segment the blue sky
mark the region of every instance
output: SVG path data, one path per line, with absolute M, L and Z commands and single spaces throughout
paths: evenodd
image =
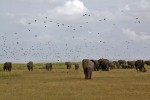
M 96 59 L 103 58 L 107 58 L 113 60 L 123 59 L 127 60 L 146 59 L 150 59 L 150 32 L 149 28 L 150 24 L 150 1 L 146 0 L 114 0 L 116 1 L 108 0 L 56 0 L 1 0 L 0 3 L 0 43 L 0 62 L 10 61 L 15 62 L 26 62 L 30 61 L 41 62 L 74 61 L 80 61 L 85 58 Z

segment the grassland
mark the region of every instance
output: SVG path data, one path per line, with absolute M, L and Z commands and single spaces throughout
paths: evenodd
M 71 70 L 67 75 L 64 63 L 55 63 L 53 64 L 53 68 L 51 72 L 46 72 L 44 68 L 44 64 L 42 63 L 36 63 L 33 72 L 28 72 L 28 71 L 25 64 L 13 64 L 13 67 L 12 72 L 3 72 L 2 68 L 2 64 L 0 64 L 0 100 L 150 100 L 150 69 L 145 73 L 138 73 L 133 69 L 115 69 L 108 72 L 102 71 L 97 72 L 93 72 L 93 75 L 92 80 L 84 80 L 84 76 L 83 71 L 81 65 L 79 71 L 74 71 L 73 67 Z

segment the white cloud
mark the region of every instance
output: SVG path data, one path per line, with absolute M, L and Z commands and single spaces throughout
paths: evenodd
M 19 21 L 20 24 L 27 26 L 27 19 L 25 18 L 21 18 Z
M 141 0 L 140 4 L 141 8 L 146 9 L 150 8 L 150 2 L 149 2 L 146 0 Z
M 68 15 L 81 14 L 88 11 L 88 10 L 85 6 L 82 1 L 78 0 L 74 0 L 70 1 L 71 0 L 68 1 L 62 6 L 55 8 L 53 11 L 56 13 L 64 15 Z M 51 12 L 52 12 L 52 10 L 48 11 Z
M 130 8 L 128 4 L 124 7 L 124 10 L 129 11 L 130 11 L 131 8 Z
M 124 7 L 118 9 L 121 11 L 132 11 L 132 13 L 137 12 L 135 13 L 139 12 L 142 13 L 140 11 L 144 12 L 148 10 L 149 12 L 150 8 L 150 1 L 146 0 L 138 0 L 138 1 L 131 3 L 126 4 Z
M 138 33 L 130 29 L 123 29 L 123 34 L 124 34 L 129 38 L 135 41 L 141 41 L 150 40 L 150 35 L 148 35 L 148 34 L 144 32 L 140 32 Z
M 51 35 L 47 34 L 41 34 L 43 35 L 38 35 L 37 37 L 38 41 L 41 41 L 39 42 L 44 41 L 49 41 L 53 39 Z
M 150 2 L 147 0 L 140 0 L 131 4 L 129 4 L 129 5 L 133 11 L 142 11 L 149 10 L 150 8 Z
M 58 0 L 19 0 L 17 1 L 27 2 L 31 2 L 38 3 L 47 2 L 52 3 Z
M 56 1 L 57 0 L 46 0 L 50 3 L 52 3 Z
M 119 7 L 119 11 L 123 12 L 126 11 L 130 11 L 131 9 L 130 5 L 128 4 L 127 3 L 124 7 L 120 8 Z
M 8 12 L 7 11 L 6 16 L 10 17 L 14 17 L 15 15 L 12 13 Z
M 23 17 L 21 18 L 16 22 L 20 25 L 33 27 L 36 26 L 36 27 L 39 26 L 41 27 L 43 25 L 44 27 L 44 25 L 43 21 L 39 20 L 41 19 L 37 17 L 38 19 L 38 20 L 35 24 L 35 18 L 34 17 L 28 18 Z

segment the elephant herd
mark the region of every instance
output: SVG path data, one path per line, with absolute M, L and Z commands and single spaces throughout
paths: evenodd
M 125 69 L 130 68 L 135 68 L 137 72 L 146 72 L 146 70 L 144 66 L 146 64 L 148 66 L 150 66 L 150 60 L 145 61 L 143 60 L 129 61 L 121 60 L 115 61 L 111 61 L 107 59 L 101 59 L 97 60 L 89 59 L 83 59 L 82 61 L 82 65 L 85 77 L 86 81 L 87 80 L 91 79 L 92 75 L 92 71 L 100 71 L 98 70 L 105 71 L 109 71 L 115 68 L 121 68 Z M 77 63 L 72 64 L 71 62 L 65 62 L 66 67 L 67 71 L 68 74 L 70 69 L 71 69 L 72 65 L 74 65 L 74 69 L 77 70 L 79 69 L 79 64 Z M 12 63 L 10 62 L 5 62 L 3 68 L 4 71 L 9 71 L 9 73 L 12 69 Z M 27 67 L 28 71 L 33 71 L 33 67 L 34 65 L 32 61 L 31 61 L 27 63 Z M 51 71 L 52 69 L 52 63 L 46 63 L 45 66 L 46 71 Z
M 104 71 L 108 71 L 115 68 L 119 68 L 117 69 L 121 68 L 125 69 L 130 68 L 134 68 L 138 71 L 136 72 L 146 72 L 146 70 L 144 66 L 146 63 L 148 67 L 150 64 L 150 60 L 146 61 L 142 60 L 130 61 L 121 60 L 115 61 L 110 61 L 107 59 L 91 60 L 93 59 L 83 59 L 82 62 L 83 69 L 84 71 L 85 79 L 91 79 L 92 73 L 92 71 L 100 71 L 98 70 Z
M 12 63 L 10 62 L 5 62 L 3 68 L 4 71 L 9 71 L 10 72 L 12 68 Z M 27 68 L 29 72 L 31 71 L 32 72 L 33 71 L 33 67 L 34 65 L 32 61 L 31 61 L 27 63 Z M 52 63 L 46 63 L 45 66 L 46 71 L 51 71 L 52 69 Z M 68 71 L 68 73 L 71 68 L 72 64 L 73 63 L 69 62 L 65 62 L 66 68 Z M 72 65 L 76 66 L 75 67 L 75 70 L 78 70 L 79 68 L 79 64 L 76 63 Z
M 33 62 L 31 61 L 27 63 L 27 67 L 29 71 L 33 71 Z M 51 71 L 52 67 L 52 64 L 50 63 L 46 63 L 45 66 L 46 71 Z

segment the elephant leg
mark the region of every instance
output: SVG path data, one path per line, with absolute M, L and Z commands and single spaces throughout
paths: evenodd
M 88 68 L 84 68 L 84 71 L 85 79 L 88 79 Z
M 3 69 L 5 72 L 6 68 L 5 65 Z
M 33 67 L 32 66 L 31 71 L 33 71 Z
M 85 78 L 87 81 L 88 77 L 88 74 L 85 74 Z
M 10 67 L 8 67 L 8 71 L 10 72 Z
M 141 68 L 141 72 L 144 72 L 144 68 L 142 66 Z
M 30 70 L 29 65 L 28 67 L 29 72 Z
M 90 67 L 88 70 L 88 79 L 91 79 L 92 73 L 92 69 Z
M 138 68 L 136 68 L 136 69 L 138 73 Z
M 69 73 L 69 69 L 67 69 L 67 73 Z
M 8 69 L 9 73 L 11 71 L 10 67 L 9 65 Z
M 12 68 L 13 67 L 10 67 L 10 72 Z
M 89 79 L 91 79 L 92 75 L 92 73 L 91 71 Z

